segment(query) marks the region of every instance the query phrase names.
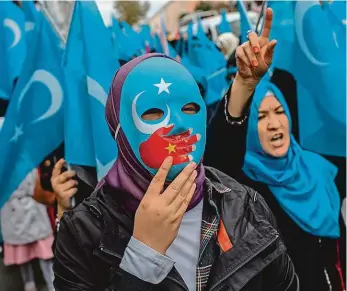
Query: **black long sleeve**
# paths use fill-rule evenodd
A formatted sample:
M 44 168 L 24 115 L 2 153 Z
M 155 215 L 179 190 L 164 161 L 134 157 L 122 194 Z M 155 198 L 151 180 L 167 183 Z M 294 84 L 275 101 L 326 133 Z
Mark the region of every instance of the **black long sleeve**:
M 248 122 L 248 105 L 243 116 L 236 118 L 231 117 L 226 109 L 227 107 L 227 95 L 222 100 L 218 106 L 214 115 L 211 119 L 207 129 L 207 137 L 205 154 L 204 159 L 204 165 L 213 167 L 236 179 L 236 181 L 241 173 L 246 151 L 246 138 Z

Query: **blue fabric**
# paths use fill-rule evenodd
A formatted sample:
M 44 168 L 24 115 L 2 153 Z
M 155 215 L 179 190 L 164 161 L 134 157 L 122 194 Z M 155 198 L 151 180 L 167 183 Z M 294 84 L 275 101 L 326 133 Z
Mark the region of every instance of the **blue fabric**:
M 122 29 L 121 25 L 117 19 L 113 17 L 112 20 L 112 27 L 114 34 L 114 39 L 113 44 L 118 52 L 119 56 L 120 59 L 123 60 L 127 61 L 131 60 L 133 56 L 137 55 L 137 50 L 136 46 L 132 45 L 131 40 L 124 32 Z
M 63 104 L 64 94 L 62 86 L 63 78 L 61 63 L 61 56 L 56 37 L 45 18 L 41 16 L 28 47 L 28 54 L 5 116 L 5 120 L 0 135 L 0 152 L 2 156 L 0 160 L 0 209 L 29 172 L 39 164 L 42 160 L 62 143 L 64 135 L 63 130 Z
M 65 114 L 66 123 L 65 130 L 65 149 L 66 159 L 69 163 L 81 165 L 96 166 L 99 179 L 105 175 L 113 164 L 117 156 L 117 147 L 109 131 L 105 116 L 105 105 L 114 74 L 120 66 L 118 60 L 114 54 L 108 30 L 104 24 L 99 11 L 94 1 L 77 1 L 75 5 L 67 45 L 65 57 L 65 77 L 67 92 L 67 98 Z
M 195 38 L 191 37 L 188 37 L 189 52 L 188 55 L 192 64 L 202 69 L 204 76 L 206 85 L 205 90 L 206 92 L 204 98 L 206 105 L 209 106 L 221 100 L 228 88 L 228 83 L 226 77 L 227 76 L 226 61 L 222 53 L 218 50 L 216 46 L 205 34 L 200 20 L 199 19 L 197 33 Z
M 187 165 L 189 157 L 198 164 L 201 160 L 204 152 L 206 136 L 206 109 L 198 87 L 194 79 L 182 65 L 168 58 L 153 57 L 145 60 L 132 69 L 123 85 L 120 103 L 120 121 L 121 127 L 137 159 L 150 173 L 155 174 L 166 156 L 171 155 L 175 159 L 168 175 L 168 179 L 172 180 Z M 193 132 L 189 134 L 189 138 L 194 138 L 196 134 L 200 135 L 200 139 L 191 145 L 197 146 L 195 150 L 186 152 L 188 144 L 178 135 L 189 130 L 191 127 Z M 153 108 L 157 108 L 163 111 L 163 115 L 160 119 L 153 121 L 142 120 L 142 114 Z M 195 114 L 187 114 L 182 111 L 183 106 L 193 102 L 199 105 L 200 111 Z M 169 143 L 173 145 L 172 150 L 168 149 Z M 147 74 L 150 70 L 153 74 Z
M 35 28 L 36 22 L 37 22 L 39 17 L 42 17 L 41 13 L 36 9 L 34 2 L 29 0 L 30 1 L 23 1 L 22 3 L 22 7 L 25 17 L 25 27 L 27 42 L 31 39 L 30 38 L 32 35 Z
M 282 105 L 291 125 L 290 112 L 283 96 L 279 89 L 274 85 L 266 81 L 262 81 L 257 87 L 251 106 L 247 136 L 247 148 L 243 170 L 248 177 L 255 181 L 265 183 L 276 198 L 280 205 L 293 220 L 298 225 L 305 231 L 314 235 L 319 236 L 336 238 L 340 236 L 339 225 L 340 197 L 334 182 L 337 171 L 336 167 L 319 155 L 302 149 L 291 134 L 289 151 L 284 157 L 276 158 L 272 157 L 264 152 L 261 146 L 258 134 L 258 110 L 267 92 L 271 90 Z
M 129 45 L 130 45 L 134 48 L 135 52 L 134 54 L 137 56 L 139 56 L 145 53 L 145 47 L 143 43 L 142 44 L 141 36 L 135 31 L 133 29 L 126 21 L 122 21 L 121 23 L 124 33 L 128 39 Z
M 270 1 L 269 5 L 274 11 L 273 27 L 271 37 L 278 40 L 273 60 L 272 67 L 283 69 L 291 73 L 296 80 L 297 85 L 299 129 L 300 143 L 303 148 L 325 155 L 340 156 L 346 156 L 346 57 L 346 1 L 334 1 L 330 3 L 325 1 L 323 7 L 316 1 Z
M 144 48 L 146 44 L 148 44 L 150 48 L 150 49 L 154 49 L 154 42 L 153 38 L 151 34 L 151 30 L 149 25 L 145 24 L 144 23 L 141 27 L 140 35 L 143 42 L 143 44 Z
M 225 33 L 232 32 L 231 26 L 229 22 L 227 20 L 227 13 L 225 9 L 223 9 L 221 15 L 221 21 L 218 27 L 219 33 L 221 34 Z
M 0 75 L 0 98 L 6 99 L 10 99 L 13 90 L 14 80 L 19 77 L 26 55 L 27 48 L 25 40 L 25 20 L 24 15 L 21 9 L 11 1 L 0 1 Z
M 247 12 L 247 11 L 242 0 L 237 0 L 237 5 L 240 15 L 240 25 L 241 43 L 247 42 L 246 41 L 248 40 L 248 35 L 247 33 L 248 31 L 253 29 L 252 23 L 251 22 L 248 17 Z M 270 2 L 272 1 L 267 1 Z

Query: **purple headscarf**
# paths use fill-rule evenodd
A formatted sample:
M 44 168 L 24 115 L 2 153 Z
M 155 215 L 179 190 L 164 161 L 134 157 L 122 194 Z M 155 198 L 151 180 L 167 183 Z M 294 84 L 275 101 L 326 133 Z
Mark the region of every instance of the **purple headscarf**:
M 137 209 L 153 177 L 149 171 L 143 167 L 136 157 L 131 148 L 120 125 L 120 102 L 123 85 L 130 71 L 135 68 L 138 64 L 147 59 L 152 57 L 169 58 L 168 56 L 161 54 L 154 53 L 141 56 L 134 59 L 122 66 L 116 74 L 113 80 L 107 102 L 106 107 L 106 119 L 112 135 L 116 137 L 116 141 L 118 146 L 118 158 L 113 166 L 100 184 L 100 186 L 106 184 L 113 189 L 120 189 L 128 193 L 127 197 L 122 197 L 126 208 L 130 211 L 134 213 Z M 188 210 L 196 206 L 201 200 L 203 196 L 203 186 L 205 175 L 204 168 L 201 162 L 197 169 L 198 175 L 195 181 L 197 185 L 194 195 L 188 208 Z

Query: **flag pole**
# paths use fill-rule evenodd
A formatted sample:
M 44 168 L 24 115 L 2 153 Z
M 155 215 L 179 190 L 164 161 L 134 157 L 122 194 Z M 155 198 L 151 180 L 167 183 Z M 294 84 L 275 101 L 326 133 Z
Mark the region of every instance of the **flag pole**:
M 260 31 L 261 30 L 260 23 L 261 18 L 264 16 L 266 1 L 264 0 L 262 4 L 261 11 L 256 25 L 255 32 L 258 34 Z

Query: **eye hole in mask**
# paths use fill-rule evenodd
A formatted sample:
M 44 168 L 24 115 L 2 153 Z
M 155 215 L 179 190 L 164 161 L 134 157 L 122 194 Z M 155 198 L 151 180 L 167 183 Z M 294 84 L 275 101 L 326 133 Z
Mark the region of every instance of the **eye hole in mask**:
M 183 113 L 188 114 L 197 114 L 200 110 L 200 106 L 198 104 L 194 103 L 190 103 L 186 104 L 186 105 L 181 108 L 183 109 L 181 109 Z
M 163 110 L 156 108 L 152 108 L 144 112 L 141 116 L 143 120 L 152 121 L 159 120 L 164 114 Z

